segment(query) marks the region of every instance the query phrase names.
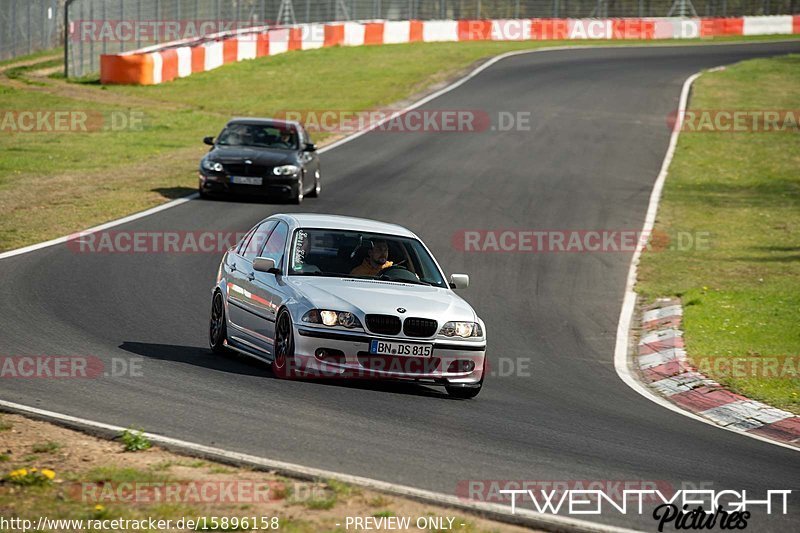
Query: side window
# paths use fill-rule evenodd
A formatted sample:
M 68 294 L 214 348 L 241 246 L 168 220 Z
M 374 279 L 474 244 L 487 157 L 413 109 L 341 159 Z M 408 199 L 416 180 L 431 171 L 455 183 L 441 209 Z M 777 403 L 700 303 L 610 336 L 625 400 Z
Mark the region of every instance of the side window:
M 236 248 L 236 253 L 241 255 L 252 237 L 253 234 L 258 227 L 257 226 L 249 230 L 238 244 Z
M 258 227 L 249 240 L 244 244 L 239 253 L 246 259 L 251 261 L 256 257 L 263 246 L 273 228 L 275 227 L 276 221 L 266 221 Z
M 260 256 L 274 259 L 277 267 L 281 268 L 281 260 L 284 252 L 289 229 L 285 223 L 279 222 L 277 226 L 268 239 Z

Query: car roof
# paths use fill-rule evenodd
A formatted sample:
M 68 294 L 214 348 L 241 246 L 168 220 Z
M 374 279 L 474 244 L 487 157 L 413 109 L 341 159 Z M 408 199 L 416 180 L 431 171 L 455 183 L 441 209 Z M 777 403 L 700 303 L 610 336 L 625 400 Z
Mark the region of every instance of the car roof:
M 280 218 L 297 227 L 302 228 L 336 229 L 341 230 L 384 234 L 414 238 L 418 238 L 415 234 L 403 226 L 362 218 L 338 215 L 303 213 L 274 215 L 269 218 Z
M 268 118 L 244 117 L 235 117 L 228 121 L 227 125 L 238 124 L 256 125 L 275 126 L 291 126 L 296 128 L 300 128 L 300 124 L 296 121 L 290 121 L 278 119 Z

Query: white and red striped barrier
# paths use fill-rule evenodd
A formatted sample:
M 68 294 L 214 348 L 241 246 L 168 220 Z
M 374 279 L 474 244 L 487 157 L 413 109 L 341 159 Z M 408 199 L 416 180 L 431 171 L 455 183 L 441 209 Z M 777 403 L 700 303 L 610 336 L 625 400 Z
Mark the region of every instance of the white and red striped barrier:
M 199 72 L 209 71 L 229 63 L 292 51 L 334 46 L 353 46 L 426 42 L 549 40 L 610 39 L 672 39 L 743 35 L 800 34 L 800 15 L 721 18 L 531 19 L 403 21 L 375 21 L 316 23 L 285 27 L 258 27 L 217 34 L 203 38 L 162 44 L 125 53 L 101 55 L 101 82 L 105 84 L 130 84 L 149 85 L 162 83 Z

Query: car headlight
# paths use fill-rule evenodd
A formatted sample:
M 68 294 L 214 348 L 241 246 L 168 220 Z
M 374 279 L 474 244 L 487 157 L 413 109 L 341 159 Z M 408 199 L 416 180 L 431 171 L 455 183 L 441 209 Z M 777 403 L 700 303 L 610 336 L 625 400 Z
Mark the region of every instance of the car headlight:
M 449 337 L 456 337 L 456 336 L 464 338 L 475 337 L 483 337 L 482 327 L 477 323 L 473 322 L 455 322 L 451 321 L 444 324 L 439 333 L 441 335 Z
M 359 328 L 363 329 L 359 320 L 355 315 L 349 312 L 313 309 L 307 312 L 302 318 L 302 322 L 317 324 L 322 324 L 330 327 L 339 326 L 350 329 Z
M 276 175 L 293 175 L 299 171 L 299 167 L 294 165 L 284 165 L 282 166 L 278 166 L 273 169 L 273 173 Z
M 223 166 L 221 163 L 213 161 L 207 159 L 203 159 L 201 163 L 201 167 L 206 170 L 212 171 L 219 172 L 223 171 Z

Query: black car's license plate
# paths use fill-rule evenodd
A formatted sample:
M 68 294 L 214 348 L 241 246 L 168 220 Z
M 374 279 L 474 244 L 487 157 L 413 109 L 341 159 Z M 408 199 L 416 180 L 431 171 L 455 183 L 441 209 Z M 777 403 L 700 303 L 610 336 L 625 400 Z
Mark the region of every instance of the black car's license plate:
M 231 178 L 232 183 L 236 184 L 251 185 L 255 185 L 260 186 L 263 182 L 263 177 L 233 176 Z

